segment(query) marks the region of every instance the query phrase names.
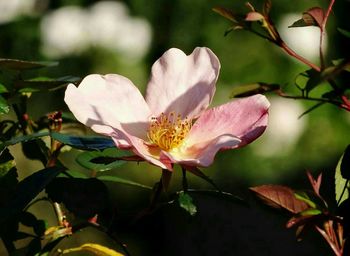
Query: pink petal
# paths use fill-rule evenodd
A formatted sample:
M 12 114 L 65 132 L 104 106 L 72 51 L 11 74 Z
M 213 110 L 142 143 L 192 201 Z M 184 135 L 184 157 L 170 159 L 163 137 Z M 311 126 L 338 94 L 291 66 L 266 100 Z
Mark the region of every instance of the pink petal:
M 269 103 L 265 96 L 261 95 L 257 95 L 242 99 L 239 99 L 204 112 L 195 123 L 187 137 L 184 144 L 179 153 L 171 154 L 173 161 L 190 165 L 208 166 L 214 159 L 216 153 L 221 149 L 229 149 L 241 147 L 253 141 L 263 133 L 267 125 Z
M 146 100 L 153 114 L 157 116 L 162 112 L 166 113 L 175 112 L 189 118 L 198 117 L 209 105 L 215 91 L 215 84 L 217 80 L 220 68 L 220 64 L 218 59 L 210 49 L 203 47 L 194 49 L 191 55 L 187 56 L 179 49 L 173 48 L 164 53 L 161 58 L 156 61 L 152 67 L 151 77 L 147 87 Z
M 241 142 L 241 140 L 234 136 L 225 134 L 219 136 L 214 139 L 193 145 L 191 147 L 187 147 L 181 152 L 177 152 L 165 153 L 168 157 L 173 163 L 177 163 L 181 165 L 194 166 L 200 166 L 205 167 L 211 165 L 214 160 L 216 153 L 221 149 L 225 148 L 225 149 L 237 147 Z
M 126 78 L 118 75 L 89 75 L 81 82 L 78 88 L 74 84 L 69 84 L 66 90 L 65 97 L 65 101 L 77 120 L 90 127 L 96 132 L 101 133 L 106 135 L 115 134 L 118 140 L 118 145 L 126 147 L 130 146 L 126 139 L 130 134 L 145 139 L 148 127 L 148 119 L 150 115 L 150 111 L 146 103 L 138 89 L 134 86 L 132 82 Z
M 167 169 L 171 171 L 172 171 L 172 163 L 167 156 L 162 155 L 158 147 L 150 147 L 146 144 L 145 144 L 143 140 L 133 136 L 128 136 L 127 139 L 128 143 L 132 146 L 131 150 L 137 155 L 144 159 L 148 162 L 163 169 Z M 114 135 L 112 137 L 116 143 L 117 143 Z

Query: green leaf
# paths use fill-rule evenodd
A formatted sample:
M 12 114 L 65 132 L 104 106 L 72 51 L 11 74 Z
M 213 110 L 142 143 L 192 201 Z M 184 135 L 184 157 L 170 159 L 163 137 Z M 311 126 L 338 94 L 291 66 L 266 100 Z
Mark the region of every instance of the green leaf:
M 39 68 L 57 66 L 58 64 L 58 62 L 38 61 L 28 61 L 13 59 L 8 59 L 0 58 L 0 69 L 2 68 L 14 70 L 22 70 L 35 69 Z
M 99 176 L 97 176 L 97 179 L 103 181 L 107 181 L 119 183 L 121 184 L 135 186 L 143 188 L 152 190 L 152 187 L 135 182 L 130 180 L 115 176 L 103 175 Z
M 131 154 L 127 151 L 120 150 L 115 147 L 111 148 L 107 148 L 102 151 L 97 151 L 83 152 L 77 156 L 76 161 L 82 166 L 88 169 L 98 171 L 105 171 L 120 167 L 122 165 L 126 163 L 126 161 L 119 159 L 122 157 L 126 156 L 130 156 Z
M 40 170 L 22 180 L 22 181 L 18 183 L 15 193 L 14 197 L 5 207 L 1 209 L 0 214 L 0 220 L 5 222 L 7 218 L 20 213 L 32 199 L 34 199 L 38 194 L 40 192 L 61 172 L 66 168 L 55 166 L 55 167 L 51 167 Z
M 277 84 L 269 84 L 260 82 L 258 83 L 250 84 L 238 86 L 235 86 L 231 92 L 230 97 L 231 98 L 244 97 L 253 95 L 257 94 L 266 93 L 272 91 L 278 90 L 281 87 Z
M 17 92 L 25 94 L 26 93 L 30 93 L 39 92 L 40 90 L 39 89 L 31 88 L 23 88 L 21 89 Z
M 33 92 L 45 90 L 46 91 L 51 91 L 59 89 L 65 87 L 66 84 L 79 82 L 81 79 L 78 77 L 69 76 L 65 76 L 60 78 L 54 79 L 53 78 L 41 77 L 28 80 L 18 80 L 14 83 L 16 88 L 20 88 L 19 92 Z
M 16 137 L 13 138 L 0 144 L 0 151 L 1 151 L 6 147 L 12 145 L 14 145 L 18 143 L 34 140 L 38 138 L 50 135 L 50 133 L 48 132 L 40 132 L 38 133 L 33 133 L 33 134 Z
M 343 155 L 342 162 L 341 160 L 340 168 L 341 174 L 344 179 L 350 179 L 350 145 L 348 145 Z
M 18 183 L 17 177 L 18 177 L 14 159 L 9 150 L 5 149 L 1 152 L 0 157 L 0 168 L 1 172 L 0 181 L 0 208 L 9 203 L 14 193 Z
M 62 143 L 70 146 L 74 148 L 86 150 L 102 150 L 108 148 L 115 147 L 115 145 L 112 139 L 107 137 L 95 136 L 74 136 L 60 133 L 52 132 L 51 134 L 52 138 Z
M 197 207 L 193 204 L 193 200 L 191 196 L 189 194 L 182 191 L 179 194 L 178 200 L 179 202 L 180 207 L 187 211 L 191 216 L 194 216 L 197 212 Z
M 312 209 L 307 209 L 301 212 L 300 213 L 301 216 L 313 216 L 322 214 L 322 211 L 318 209 L 314 208 L 310 208 Z
M 7 149 L 7 153 L 2 153 L 1 157 L 0 170 L 0 178 L 5 176 L 12 168 L 15 168 L 16 164 L 14 159 Z M 5 158 L 5 154 L 7 154 L 7 155 Z M 5 159 L 6 157 L 6 161 Z
M 63 172 L 58 175 L 57 177 L 69 177 L 86 179 L 90 178 L 90 177 L 83 173 L 78 171 L 71 170 L 67 170 Z
M 0 82 L 0 94 L 8 92 L 7 88 L 2 84 Z
M 335 173 L 335 188 L 336 200 L 339 206 L 343 201 L 344 201 L 349 198 L 349 194 L 348 183 L 347 179 L 343 178 L 343 177 L 341 173 L 341 165 L 344 155 L 342 155 L 342 156 L 338 162 Z
M 85 243 L 87 244 L 84 244 L 79 247 L 72 248 L 63 250 L 61 253 L 62 255 L 66 254 L 70 254 L 73 252 L 83 252 L 85 251 L 90 252 L 97 256 L 122 256 L 124 255 L 120 253 L 107 247 L 103 246 L 99 244 L 89 243 Z M 79 255 L 85 255 L 83 254 L 76 254 Z
M 349 72 L 350 72 L 350 64 L 349 60 L 343 59 L 335 59 L 337 60 L 332 60 L 332 64 L 339 67 L 340 65 L 342 68 L 342 70 Z
M 343 35 L 349 38 L 350 38 L 350 31 L 340 28 L 337 28 L 338 31 Z
M 0 98 L 0 114 L 7 114 L 9 111 L 10 110 L 9 105 L 8 105 L 6 100 L 1 95 Z
M 316 208 L 317 207 L 315 202 L 312 201 L 306 193 L 296 193 L 294 194 L 296 198 L 297 199 L 304 202 L 312 208 Z

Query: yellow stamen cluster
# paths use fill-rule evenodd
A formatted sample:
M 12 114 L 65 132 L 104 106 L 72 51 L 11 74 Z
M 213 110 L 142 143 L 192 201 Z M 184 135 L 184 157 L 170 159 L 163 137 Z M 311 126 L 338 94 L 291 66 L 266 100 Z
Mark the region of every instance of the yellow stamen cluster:
M 177 147 L 181 144 L 189 132 L 192 126 L 192 120 L 187 118 L 183 119 L 180 114 L 176 115 L 173 111 L 167 115 L 163 113 L 158 117 L 152 117 L 150 124 L 150 127 L 148 133 L 148 137 L 151 143 L 155 145 L 159 146 L 159 148 L 163 150 L 168 151 Z

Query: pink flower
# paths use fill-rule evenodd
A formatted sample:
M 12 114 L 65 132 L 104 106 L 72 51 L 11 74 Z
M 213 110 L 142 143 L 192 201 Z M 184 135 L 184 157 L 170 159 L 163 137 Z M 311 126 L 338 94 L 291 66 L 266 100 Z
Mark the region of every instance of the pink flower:
M 153 64 L 145 99 L 130 80 L 122 76 L 114 74 L 102 75 L 93 74 L 84 78 L 78 88 L 72 84 L 68 85 L 65 95 L 65 101 L 71 111 L 80 122 L 92 128 L 95 132 L 109 136 L 113 139 L 118 148 L 131 150 L 137 155 L 149 162 L 164 169 L 172 170 L 173 164 L 177 163 L 183 166 L 209 166 L 213 161 L 216 154 L 219 150 L 238 148 L 250 143 L 263 133 L 267 124 L 269 103 L 265 96 L 258 95 L 236 100 L 220 106 L 208 109 L 216 88 L 215 85 L 220 71 L 220 61 L 209 48 L 197 48 L 188 56 L 178 49 L 173 48 L 167 51 Z

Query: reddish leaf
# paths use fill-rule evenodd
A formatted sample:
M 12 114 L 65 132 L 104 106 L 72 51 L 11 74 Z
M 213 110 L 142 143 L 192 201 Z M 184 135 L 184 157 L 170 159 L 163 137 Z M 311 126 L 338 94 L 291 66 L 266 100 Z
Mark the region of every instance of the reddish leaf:
M 314 26 L 318 26 L 321 30 L 323 29 L 322 25 L 324 18 L 324 12 L 322 8 L 318 7 L 313 7 L 306 11 L 302 14 L 302 18 L 293 23 L 290 27 L 295 27 Z
M 303 18 L 304 20 L 304 15 L 308 15 L 312 17 L 314 21 L 313 20 L 314 24 L 312 25 L 316 25 L 321 28 L 322 28 L 322 24 L 324 19 L 324 12 L 322 8 L 318 7 L 314 7 L 312 8 L 311 8 L 304 13 L 303 14 Z
M 282 208 L 287 210 L 293 213 L 299 213 L 310 207 L 306 203 L 296 198 L 293 190 L 287 187 L 279 185 L 264 185 L 256 187 L 249 188 L 256 193 L 264 202 L 273 207 L 278 208 Z
M 312 216 L 293 216 L 288 222 L 287 221 L 286 228 L 291 228 L 297 226 L 297 227 L 302 226 L 304 226 L 310 219 L 314 219 L 316 217 Z
M 313 178 L 312 174 L 308 171 L 307 170 L 307 175 L 310 182 L 316 195 L 320 196 L 319 191 L 322 180 L 322 172 L 317 178 L 317 180 Z

